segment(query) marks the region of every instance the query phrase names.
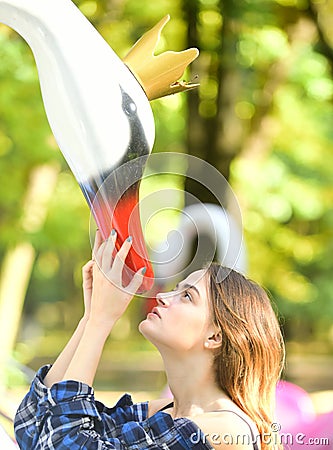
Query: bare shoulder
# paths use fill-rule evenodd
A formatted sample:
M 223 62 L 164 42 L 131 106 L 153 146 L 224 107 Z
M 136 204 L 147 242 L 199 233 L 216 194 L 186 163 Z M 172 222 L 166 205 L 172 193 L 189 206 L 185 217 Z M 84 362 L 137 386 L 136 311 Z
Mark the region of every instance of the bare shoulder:
M 230 411 L 218 411 L 220 412 L 208 413 L 197 416 L 193 420 L 204 433 L 204 439 L 212 445 L 215 450 L 253 450 L 253 436 L 249 424 L 251 423 L 250 418 L 246 421 L 240 416 Z M 255 434 L 254 438 L 257 438 L 258 433 L 254 427 L 253 433 Z
M 148 406 L 148 416 L 150 417 L 156 413 L 162 408 L 166 406 L 172 402 L 173 400 L 170 398 L 165 398 L 161 399 L 156 399 L 149 401 Z

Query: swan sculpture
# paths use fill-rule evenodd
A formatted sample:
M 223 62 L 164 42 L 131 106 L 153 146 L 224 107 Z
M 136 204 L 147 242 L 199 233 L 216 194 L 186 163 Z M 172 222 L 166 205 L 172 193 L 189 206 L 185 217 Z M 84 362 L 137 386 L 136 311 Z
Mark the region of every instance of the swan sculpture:
M 189 49 L 182 52 L 168 52 L 154 57 L 153 53 L 162 29 L 169 17 L 162 19 L 152 30 L 142 37 L 129 53 L 123 62 L 71 0 L 0 0 L 0 21 L 12 28 L 23 37 L 31 48 L 35 58 L 39 76 L 42 96 L 48 120 L 59 147 L 81 188 L 103 237 L 107 238 L 112 228 L 117 228 L 119 247 L 130 233 L 133 237 L 134 247 L 128 255 L 125 279 L 142 266 L 147 268 L 142 290 L 148 290 L 153 284 L 153 270 L 148 258 L 141 227 L 138 204 L 138 192 L 145 159 L 151 152 L 154 140 L 154 120 L 149 102 L 153 98 L 193 88 L 195 84 L 177 81 L 187 66 L 198 54 L 197 49 Z M 124 165 L 125 169 L 116 175 L 115 170 Z M 131 217 L 132 229 L 127 229 Z

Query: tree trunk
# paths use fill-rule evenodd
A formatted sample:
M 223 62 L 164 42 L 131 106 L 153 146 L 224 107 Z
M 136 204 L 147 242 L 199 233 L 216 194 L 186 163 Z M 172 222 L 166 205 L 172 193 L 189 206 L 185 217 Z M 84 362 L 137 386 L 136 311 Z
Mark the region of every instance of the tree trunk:
M 219 13 L 223 21 L 218 38 L 214 47 L 206 47 L 201 43 L 203 40 L 199 35 L 198 29 L 199 1 L 184 0 L 183 8 L 188 24 L 188 47 L 198 47 L 202 55 L 192 66 L 192 72 L 198 74 L 203 83 L 211 82 L 215 87 L 216 95 L 212 98 L 201 97 L 200 90 L 190 92 L 187 97 L 188 105 L 188 122 L 187 143 L 188 153 L 204 160 L 213 165 L 228 181 L 230 172 L 230 165 L 234 157 L 240 152 L 243 132 L 241 123 L 235 112 L 235 106 L 240 91 L 241 81 L 237 70 L 235 57 L 237 40 L 233 28 L 233 20 L 232 13 L 237 8 L 233 1 L 218 4 Z M 203 202 L 217 203 L 216 199 L 212 193 L 202 189 L 201 185 L 188 178 L 185 188 L 186 192 L 190 192 L 194 197 Z M 202 27 L 201 35 L 210 32 Z

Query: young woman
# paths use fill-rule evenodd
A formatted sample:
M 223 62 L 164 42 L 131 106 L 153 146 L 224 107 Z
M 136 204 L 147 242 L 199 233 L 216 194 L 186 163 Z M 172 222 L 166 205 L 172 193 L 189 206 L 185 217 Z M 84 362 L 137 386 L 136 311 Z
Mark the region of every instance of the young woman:
M 139 325 L 140 332 L 156 346 L 162 357 L 173 398 L 133 404 L 129 395 L 125 394 L 112 409 L 95 400 L 92 385 L 105 342 L 117 320 L 121 317 L 142 282 L 144 269 L 136 273 L 125 290 L 121 287 L 124 262 L 132 244 L 129 237 L 114 258 L 116 234 L 113 230 L 109 239 L 103 242 L 98 231 L 93 252 L 93 260 L 87 263 L 83 270 L 83 284 L 85 313 L 71 339 L 52 367 L 47 365 L 38 371 L 29 392 L 18 409 L 15 422 L 16 437 L 21 449 L 29 450 L 162 449 L 166 450 L 197 449 L 236 450 L 260 449 L 268 450 L 278 446 L 270 425 L 274 422 L 274 407 L 275 387 L 283 365 L 284 347 L 279 325 L 268 298 L 264 290 L 238 273 L 215 264 L 191 274 L 171 292 L 157 295 L 158 306 Z

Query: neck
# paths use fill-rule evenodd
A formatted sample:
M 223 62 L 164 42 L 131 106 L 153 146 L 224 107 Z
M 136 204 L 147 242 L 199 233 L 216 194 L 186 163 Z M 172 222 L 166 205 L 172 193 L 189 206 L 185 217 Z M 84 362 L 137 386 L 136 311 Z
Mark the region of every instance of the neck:
M 173 417 L 191 417 L 204 412 L 213 411 L 221 408 L 222 403 L 229 399 L 227 395 L 218 387 L 215 381 L 212 358 L 211 355 L 202 353 L 198 354 L 188 353 L 184 353 L 176 355 L 173 352 L 172 355 L 168 354 L 162 354 L 169 386 L 174 399 Z

